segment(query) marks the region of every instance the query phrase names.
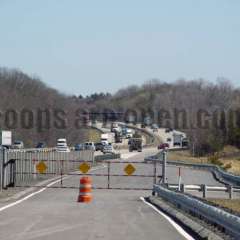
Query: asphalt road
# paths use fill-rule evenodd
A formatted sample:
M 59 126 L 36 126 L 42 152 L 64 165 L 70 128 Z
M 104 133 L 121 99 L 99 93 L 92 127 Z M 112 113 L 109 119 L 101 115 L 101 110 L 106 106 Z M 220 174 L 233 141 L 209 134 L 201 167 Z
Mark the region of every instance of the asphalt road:
M 110 240 L 114 239 L 149 240 L 157 239 L 178 240 L 185 239 L 165 218 L 140 200 L 140 196 L 149 196 L 152 190 L 93 190 L 93 201 L 89 204 L 77 203 L 78 189 L 60 189 L 50 188 L 14 206 L 0 212 L 0 240 L 28 240 L 32 239 L 37 240 L 58 240 L 85 239 L 89 240 L 96 239 L 105 239 Z M 151 188 L 153 181 L 153 177 L 111 177 L 110 182 L 110 187 L 116 187 Z M 184 169 L 183 174 L 183 181 L 190 184 L 201 181 L 207 184 L 215 185 L 219 183 L 214 180 L 211 173 Z M 124 153 L 121 164 L 111 165 L 111 174 L 123 174 L 123 170 L 126 165 L 126 161 L 143 161 L 144 156 L 153 154 L 153 150 L 145 150 L 144 153 Z M 135 174 L 153 175 L 153 168 L 152 164 L 134 164 L 136 170 Z M 79 183 L 79 176 L 71 176 L 63 181 L 64 187 L 77 187 Z M 93 185 L 96 187 L 103 187 L 107 186 L 107 177 L 93 177 Z M 177 167 L 172 167 L 168 169 L 168 181 L 173 183 L 177 182 Z M 107 170 L 106 165 L 101 165 L 98 170 L 92 171 L 95 173 L 106 173 Z M 157 169 L 159 175 L 161 172 L 161 168 L 159 165 Z

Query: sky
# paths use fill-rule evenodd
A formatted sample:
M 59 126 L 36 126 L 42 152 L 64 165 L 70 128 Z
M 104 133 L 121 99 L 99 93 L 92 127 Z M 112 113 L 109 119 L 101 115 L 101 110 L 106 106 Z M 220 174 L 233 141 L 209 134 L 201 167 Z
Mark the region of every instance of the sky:
M 120 88 L 135 84 L 141 84 L 150 79 L 159 79 L 163 81 L 172 82 L 180 78 L 191 79 L 203 78 L 213 82 L 219 77 L 224 77 L 230 79 L 234 85 L 240 86 L 240 0 L 123 0 L 119 1 L 107 0 L 20 0 L 0 0 L 0 66 L 19 69 L 32 76 L 37 76 L 48 85 L 68 94 L 85 95 L 97 92 L 115 92 Z

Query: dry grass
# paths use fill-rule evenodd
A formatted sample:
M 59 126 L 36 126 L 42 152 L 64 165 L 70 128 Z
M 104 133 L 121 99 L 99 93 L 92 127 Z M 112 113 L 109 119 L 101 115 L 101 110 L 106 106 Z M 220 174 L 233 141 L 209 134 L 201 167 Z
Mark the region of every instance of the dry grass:
M 183 161 L 191 163 L 208 163 L 208 158 L 206 157 L 192 157 L 189 151 L 178 151 L 176 152 L 169 152 L 168 155 L 168 159 L 170 160 L 179 161 Z
M 93 142 L 100 142 L 101 138 L 101 132 L 95 129 L 91 128 L 89 128 L 88 131 L 88 141 Z
M 240 175 L 240 157 L 225 157 L 225 155 L 235 153 L 233 154 L 239 153 L 240 156 L 240 152 L 239 149 L 236 148 L 231 146 L 226 146 L 223 150 L 223 151 L 219 153 L 219 161 L 223 163 L 222 167 L 224 168 L 224 167 L 228 165 L 230 166 L 226 171 L 239 175 Z M 176 152 L 169 152 L 168 157 L 169 160 L 175 160 L 183 161 L 191 163 L 211 163 L 208 157 L 192 157 L 190 152 L 188 151 L 180 151 Z
M 208 201 L 218 205 L 219 206 L 229 209 L 239 214 L 240 214 L 240 199 L 232 199 L 234 200 L 226 199 L 228 200 L 224 199 L 208 199 Z

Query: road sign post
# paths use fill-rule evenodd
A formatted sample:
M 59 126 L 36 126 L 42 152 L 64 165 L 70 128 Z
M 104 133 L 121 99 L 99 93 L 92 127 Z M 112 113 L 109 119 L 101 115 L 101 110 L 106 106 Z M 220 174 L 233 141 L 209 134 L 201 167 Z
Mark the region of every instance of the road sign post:
M 181 167 L 179 167 L 178 172 L 178 191 L 182 190 L 181 189 Z
M 162 163 L 162 183 L 165 184 L 167 183 L 166 171 L 167 163 L 167 153 L 164 149 L 162 152 L 163 156 Z

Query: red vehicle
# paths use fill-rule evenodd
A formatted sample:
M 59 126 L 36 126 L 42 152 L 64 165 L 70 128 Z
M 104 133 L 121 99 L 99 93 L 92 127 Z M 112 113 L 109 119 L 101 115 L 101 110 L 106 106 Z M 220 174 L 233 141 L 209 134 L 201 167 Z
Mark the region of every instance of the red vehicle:
M 167 143 L 163 143 L 158 146 L 159 151 L 161 148 L 161 150 L 164 149 L 169 148 L 169 144 Z

